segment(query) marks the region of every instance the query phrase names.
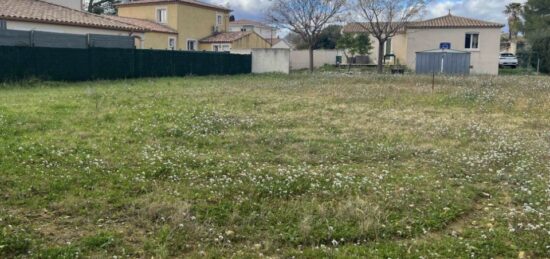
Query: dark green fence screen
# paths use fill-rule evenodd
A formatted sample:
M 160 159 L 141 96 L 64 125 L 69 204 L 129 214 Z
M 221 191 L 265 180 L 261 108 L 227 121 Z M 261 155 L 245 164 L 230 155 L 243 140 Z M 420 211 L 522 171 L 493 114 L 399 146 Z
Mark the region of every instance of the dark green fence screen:
M 230 75 L 251 73 L 251 55 L 243 55 L 215 52 L 193 52 L 154 50 L 120 49 L 97 48 L 81 49 L 47 48 L 32 47 L 0 46 L 0 80 L 5 81 L 18 80 L 28 78 L 38 78 L 46 80 L 79 81 L 101 79 L 116 79 L 150 77 L 183 76 L 190 75 Z

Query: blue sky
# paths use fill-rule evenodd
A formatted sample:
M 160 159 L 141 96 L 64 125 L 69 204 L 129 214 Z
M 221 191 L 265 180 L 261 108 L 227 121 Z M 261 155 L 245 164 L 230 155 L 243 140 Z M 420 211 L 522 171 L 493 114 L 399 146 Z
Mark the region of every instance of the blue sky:
M 524 3 L 527 0 L 436 0 L 432 2 L 427 10 L 426 18 L 430 18 L 445 15 L 447 14 L 450 8 L 453 14 L 463 16 L 497 22 L 506 24 L 506 17 L 503 13 L 504 7 L 507 3 L 516 2 Z M 229 7 L 234 10 L 235 10 L 233 14 L 239 19 L 253 19 L 262 21 L 263 15 L 271 0 L 201 0 L 204 1 Z

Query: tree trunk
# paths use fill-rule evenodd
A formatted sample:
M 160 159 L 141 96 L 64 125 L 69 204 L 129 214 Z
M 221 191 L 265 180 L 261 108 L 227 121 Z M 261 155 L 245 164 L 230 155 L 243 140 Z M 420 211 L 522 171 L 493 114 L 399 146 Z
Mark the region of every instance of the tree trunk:
M 378 60 L 377 72 L 381 74 L 383 73 L 384 63 L 383 65 L 384 57 L 384 49 L 385 41 L 381 41 L 379 40 L 378 58 Z
M 346 57 L 346 61 L 348 65 L 348 72 L 352 71 L 351 70 L 351 61 L 353 60 L 351 60 L 353 57 L 350 58 L 344 50 L 344 56 Z
M 87 11 L 91 13 L 93 12 L 94 0 L 89 0 L 88 5 Z
M 310 45 L 309 50 L 309 69 L 310 73 L 313 73 L 314 69 L 314 50 L 313 45 Z

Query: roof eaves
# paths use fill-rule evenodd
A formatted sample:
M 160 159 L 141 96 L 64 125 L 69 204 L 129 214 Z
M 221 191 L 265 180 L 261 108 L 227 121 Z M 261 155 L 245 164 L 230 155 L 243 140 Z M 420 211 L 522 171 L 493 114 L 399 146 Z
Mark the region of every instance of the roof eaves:
M 128 27 L 108 25 L 104 25 L 87 23 L 77 22 L 63 21 L 51 19 L 39 19 L 26 17 L 10 16 L 0 15 L 0 18 L 8 20 L 22 21 L 31 22 L 37 22 L 49 24 L 64 25 L 84 27 L 102 29 L 119 30 L 133 32 L 144 32 L 143 28 L 133 27 Z
M 165 30 L 159 30 L 152 28 L 147 28 L 141 25 L 135 24 L 133 24 L 126 20 L 135 20 L 147 23 L 154 23 L 154 22 L 145 19 L 133 18 L 129 17 L 111 16 L 102 16 L 115 21 L 129 25 L 138 28 L 142 30 L 142 32 L 152 32 L 165 33 L 177 35 L 179 33 L 178 32 L 171 28 L 165 25 L 161 24 L 155 23 L 155 25 L 158 26 L 165 28 Z M 113 17 L 118 17 L 116 18 Z

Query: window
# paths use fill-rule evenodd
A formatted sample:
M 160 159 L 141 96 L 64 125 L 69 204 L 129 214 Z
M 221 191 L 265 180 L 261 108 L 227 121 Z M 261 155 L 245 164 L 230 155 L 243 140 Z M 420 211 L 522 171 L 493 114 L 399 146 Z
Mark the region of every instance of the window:
M 465 49 L 479 49 L 479 33 L 467 33 L 465 37 Z
M 197 45 L 197 41 L 195 40 L 187 40 L 187 50 L 191 51 L 198 50 L 196 49 Z
M 213 51 L 218 52 L 225 52 L 230 51 L 230 45 L 228 44 L 214 44 L 212 48 Z
M 388 55 L 392 54 L 392 40 L 390 37 L 388 40 L 387 38 L 385 49 L 385 54 Z
M 176 38 L 170 37 L 168 40 L 168 49 L 173 50 L 175 50 L 177 48 L 176 44 L 177 46 Z
M 241 32 L 246 32 L 248 30 L 245 28 L 241 28 Z
M 223 21 L 223 16 L 219 14 L 218 14 L 216 18 L 216 24 L 218 25 L 222 25 Z
M 157 8 L 156 11 L 156 18 L 158 23 L 167 23 L 167 9 L 165 8 Z
M 6 27 L 6 22 L 4 20 L 0 20 L 0 31 L 2 29 L 6 29 L 7 25 Z

